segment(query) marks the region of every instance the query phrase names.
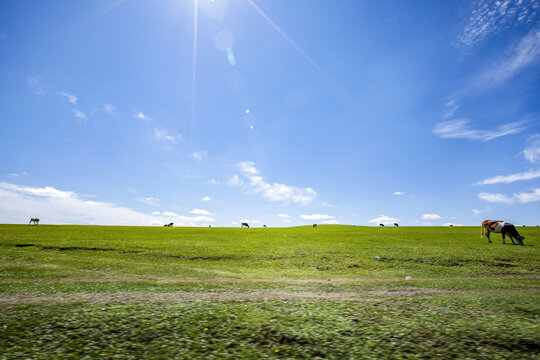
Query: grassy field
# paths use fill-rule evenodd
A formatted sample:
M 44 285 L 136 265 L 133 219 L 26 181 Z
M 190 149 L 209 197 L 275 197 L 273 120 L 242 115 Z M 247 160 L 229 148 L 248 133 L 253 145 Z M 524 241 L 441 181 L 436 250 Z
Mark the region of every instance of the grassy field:
M 492 234 L 493 245 L 480 238 L 480 227 L 419 227 L 381 228 L 331 225 L 318 227 L 270 228 L 263 229 L 0 225 L 0 359 L 41 358 L 203 359 L 275 358 L 396 359 L 421 358 L 538 359 L 540 347 L 540 228 L 518 228 L 525 237 L 525 246 L 503 245 L 499 234 Z

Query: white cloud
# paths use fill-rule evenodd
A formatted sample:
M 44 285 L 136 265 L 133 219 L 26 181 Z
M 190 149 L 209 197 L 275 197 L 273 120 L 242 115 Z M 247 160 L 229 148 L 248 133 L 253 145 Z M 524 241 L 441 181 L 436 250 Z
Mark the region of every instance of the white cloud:
M 151 206 L 157 206 L 158 204 L 158 199 L 153 197 L 146 197 L 138 199 L 141 202 Z
M 441 218 L 441 216 L 437 214 L 423 214 L 421 217 L 422 219 L 427 220 L 436 220 Z
M 89 224 L 112 225 L 160 225 L 174 220 L 176 226 L 198 226 L 215 220 L 205 216 L 191 217 L 177 215 L 171 219 L 165 212 L 163 215 L 142 213 L 123 206 L 108 202 L 91 201 L 72 191 L 63 191 L 47 186 L 42 188 L 22 186 L 8 183 L 0 183 L 0 218 L 3 223 L 25 223 L 32 217 L 39 217 L 43 223 L 54 224 Z
M 525 129 L 524 122 L 515 122 L 501 125 L 492 130 L 477 130 L 469 128 L 468 124 L 470 121 L 466 119 L 459 119 L 437 123 L 432 133 L 443 138 L 460 138 L 474 140 L 488 141 L 499 137 L 518 133 Z
M 257 224 L 261 222 L 259 220 L 255 220 L 243 219 L 244 220 L 240 220 L 240 222 L 250 223 Z
M 28 76 L 27 79 L 27 83 L 30 88 L 33 89 L 35 94 L 42 95 L 44 94 L 44 90 L 42 88 L 41 83 L 42 77 L 38 75 L 34 75 L 32 76 Z
M 60 94 L 65 97 L 69 102 L 73 104 L 77 104 L 78 98 L 73 94 L 63 91 Z
M 523 151 L 525 159 L 532 163 L 536 163 L 540 162 L 540 134 L 535 134 L 528 139 L 527 144 L 528 142 L 527 148 Z
M 211 213 L 205 210 L 199 209 L 194 209 L 190 211 L 190 213 L 200 215 L 205 215 L 209 216 L 212 215 Z
M 335 220 L 326 220 L 321 222 L 323 223 L 321 224 L 339 224 L 339 221 Z
M 319 205 L 323 207 L 338 208 L 338 206 L 331 204 L 327 202 L 322 201 Z
M 497 203 L 514 204 L 519 203 L 523 204 L 527 203 L 540 201 L 540 188 L 536 188 L 532 193 L 514 193 L 511 197 L 503 194 L 493 193 L 481 193 L 477 196 L 482 199 L 489 202 Z
M 482 211 L 481 210 L 473 209 L 472 210 L 472 211 L 474 215 L 475 216 L 479 216 L 477 215 L 481 214 Z
M 285 223 L 292 223 L 292 220 L 288 219 L 283 219 L 281 220 Z
M 205 184 L 216 185 L 220 184 L 220 182 L 213 178 L 205 182 Z
M 462 224 L 453 223 L 451 222 L 446 222 L 448 223 L 444 223 L 443 226 L 462 226 Z
M 227 184 L 231 186 L 242 186 L 244 183 L 242 179 L 237 175 L 233 175 L 228 179 Z
M 163 140 L 168 141 L 174 144 L 178 141 L 182 139 L 181 135 L 180 134 L 176 135 L 169 135 L 167 130 L 163 128 L 154 128 L 154 137 L 159 140 Z
M 475 80 L 474 85 L 479 86 L 494 86 L 502 83 L 537 60 L 540 54 L 540 29 L 534 29 L 522 38 L 518 44 L 502 57 L 502 60 L 498 63 L 493 65 L 478 78 Z
M 285 214 L 278 214 L 278 217 L 285 218 L 289 218 L 292 216 Z
M 194 152 L 190 154 L 190 156 L 199 161 L 200 161 L 205 157 L 207 156 L 207 152 L 205 151 L 197 151 L 199 152 Z
M 403 192 L 395 191 L 393 194 L 398 196 L 403 195 L 405 194 Z
M 399 219 L 391 217 L 382 214 L 378 217 L 367 221 L 371 223 L 382 224 L 390 224 L 399 222 Z
M 162 213 L 162 215 L 171 217 L 175 217 L 180 216 L 174 212 L 170 211 L 166 211 Z
M 201 199 L 204 201 L 209 201 L 212 199 L 208 196 L 205 196 Z
M 300 217 L 305 220 L 327 220 L 335 218 L 332 216 L 324 214 L 317 214 L 307 215 L 302 214 Z
M 452 99 L 445 104 L 445 109 L 444 113 L 442 117 L 445 118 L 447 118 L 452 117 L 459 107 L 460 105 L 456 103 L 456 99 Z
M 135 117 L 142 120 L 147 121 L 151 121 L 151 118 L 147 116 L 141 112 L 139 112 L 135 114 Z
M 253 162 L 238 162 L 238 168 L 249 181 L 248 185 L 249 189 L 257 193 L 261 193 L 263 197 L 271 201 L 290 201 L 304 205 L 310 203 L 317 195 L 315 191 L 311 188 L 301 188 L 283 184 L 275 183 L 269 183 L 264 180 L 262 176 L 258 175 L 260 172 L 255 167 Z M 229 184 L 234 186 L 236 182 L 240 187 L 240 182 L 235 180 L 242 180 L 236 176 L 230 179 L 229 180 Z
M 514 1 L 504 0 L 497 1 L 485 0 L 481 0 L 475 2 L 473 10 L 463 30 L 458 37 L 458 44 L 463 47 L 469 48 L 481 41 L 505 29 L 525 23 L 532 23 L 537 17 L 538 11 L 540 4 L 538 0 L 523 1 L 523 0 Z
M 81 120 L 81 122 L 82 122 L 86 121 L 87 117 L 87 115 L 83 112 L 78 109 L 74 109 L 73 112 L 77 118 Z
M 159 211 L 156 211 L 152 212 L 152 215 L 160 215 L 160 212 Z
M 530 170 L 526 172 L 507 175 L 503 175 L 497 176 L 491 178 L 485 179 L 475 184 L 476 185 L 498 184 L 499 183 L 510 183 L 514 182 L 534 179 L 540 177 L 540 169 L 535 170 Z
M 254 163 L 255 162 L 251 162 L 243 161 L 244 162 L 239 162 L 237 167 L 239 168 L 241 172 L 247 175 L 255 175 L 259 174 L 259 171 L 255 168 Z
M 103 111 L 113 116 L 116 116 L 117 114 L 116 108 L 111 104 L 104 104 L 103 107 Z

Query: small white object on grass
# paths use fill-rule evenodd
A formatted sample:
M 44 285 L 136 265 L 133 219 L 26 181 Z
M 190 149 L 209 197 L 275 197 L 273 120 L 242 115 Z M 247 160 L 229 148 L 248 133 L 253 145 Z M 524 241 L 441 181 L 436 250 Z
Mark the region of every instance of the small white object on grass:
M 373 257 L 378 260 L 381 258 L 378 256 Z
M 286 234 L 284 234 L 284 237 L 286 237 Z
M 343 245 L 343 243 L 340 243 L 340 245 Z
M 412 277 L 410 276 L 406 276 L 405 280 L 412 280 Z

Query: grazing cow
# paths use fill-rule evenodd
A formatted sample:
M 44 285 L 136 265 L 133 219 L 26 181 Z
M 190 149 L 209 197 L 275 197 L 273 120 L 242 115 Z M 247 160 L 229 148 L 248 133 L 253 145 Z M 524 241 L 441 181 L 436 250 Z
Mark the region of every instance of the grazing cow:
M 265 228 L 268 226 L 264 225 L 262 226 Z
M 163 225 L 165 227 L 173 227 L 174 223 L 171 223 Z
M 482 222 L 482 233 L 481 237 L 483 238 L 484 230 L 486 231 L 486 235 L 490 244 L 492 242 L 489 236 L 491 232 L 496 233 L 501 233 L 502 235 L 503 244 L 505 244 L 505 236 L 510 237 L 511 241 L 515 245 L 514 239 L 516 239 L 518 245 L 523 245 L 523 241 L 525 238 L 518 233 L 514 225 L 510 223 L 502 221 L 496 220 L 486 220 Z
M 379 224 L 380 227 L 384 227 L 386 225 L 383 224 Z
M 241 225 L 242 228 L 245 227 L 249 228 L 249 224 L 246 222 L 242 222 Z
M 313 228 L 317 228 L 317 224 L 313 224 Z
M 394 223 L 394 227 L 399 227 L 399 224 L 398 223 Z
M 32 223 L 37 226 L 38 224 L 39 226 L 39 223 L 40 219 L 38 218 L 31 218 L 29 224 L 27 225 L 30 225 Z

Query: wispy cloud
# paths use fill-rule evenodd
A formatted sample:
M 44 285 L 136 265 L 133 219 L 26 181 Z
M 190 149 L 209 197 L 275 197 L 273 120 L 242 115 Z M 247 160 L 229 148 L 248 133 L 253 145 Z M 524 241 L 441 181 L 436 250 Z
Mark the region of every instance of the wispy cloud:
M 523 204 L 540 201 L 540 188 L 536 188 L 532 193 L 515 193 L 511 196 L 506 195 L 497 193 L 481 193 L 477 196 L 481 199 L 489 202 L 496 203 L 514 204 L 518 203 Z
M 540 29 L 534 29 L 522 38 L 517 45 L 511 48 L 501 61 L 493 65 L 489 68 L 474 81 L 474 86 L 494 86 L 502 83 L 537 60 L 540 56 Z
M 205 184 L 216 185 L 220 184 L 220 182 L 213 178 L 205 182 Z
M 56 224 L 89 224 L 112 225 L 160 225 L 171 221 L 180 226 L 196 226 L 205 225 L 216 220 L 206 216 L 189 217 L 167 212 L 150 214 L 142 213 L 126 207 L 120 206 L 110 202 L 102 202 L 87 200 L 83 196 L 72 191 L 63 191 L 50 186 L 42 187 L 31 187 L 5 183 L 0 183 L 0 219 L 5 222 L 12 223 L 25 223 L 32 217 L 40 217 L 43 223 Z
M 289 218 L 292 216 L 285 214 L 278 214 L 278 217 L 283 218 Z
M 154 137 L 159 140 L 171 142 L 171 143 L 175 144 L 183 138 L 180 134 L 176 135 L 170 135 L 166 129 L 162 128 L 154 128 Z
M 530 23 L 536 21 L 540 5 L 540 1 L 536 0 L 520 0 L 516 1 L 504 0 L 479 0 L 474 3 L 474 7 L 463 30 L 459 35 L 457 44 L 465 48 L 469 48 L 481 41 L 505 29 L 525 23 Z
M 208 196 L 205 196 L 201 199 L 204 201 L 209 201 L 212 199 Z
M 445 108 L 444 112 L 442 116 L 443 118 L 447 118 L 452 117 L 457 110 L 460 106 L 460 105 L 456 103 L 456 99 L 452 99 L 445 104 Z
M 116 116 L 117 114 L 116 107 L 111 104 L 104 104 L 103 106 L 103 110 L 104 112 L 110 114 L 108 115 Z
M 519 173 L 507 175 L 501 175 L 486 179 L 476 183 L 475 185 L 483 185 L 503 183 L 510 183 L 518 181 L 531 180 L 531 179 L 540 178 L 540 169 L 535 170 L 530 170 L 526 172 Z
M 74 109 L 73 112 L 76 118 L 77 118 L 81 121 L 79 122 L 85 122 L 87 119 L 87 115 L 83 112 L 78 109 Z
M 399 191 L 395 191 L 393 194 L 397 196 L 404 195 L 404 193 Z
M 489 141 L 499 137 L 519 133 L 525 129 L 524 123 L 523 121 L 504 124 L 498 126 L 492 130 L 479 130 L 470 128 L 469 125 L 470 121 L 466 119 L 459 119 L 437 123 L 432 133 L 443 138 L 459 138 L 473 140 Z
M 320 222 L 323 224 L 339 224 L 339 221 L 334 219 L 332 220 L 327 220 Z
M 243 180 L 237 175 L 236 174 L 232 176 L 227 180 L 227 184 L 234 187 L 241 186 L 244 184 Z
M 527 148 L 523 151 L 525 159 L 532 163 L 536 163 L 540 162 L 540 134 L 535 134 L 528 139 L 527 144 L 528 142 Z
M 33 90 L 35 94 L 43 95 L 44 91 L 41 84 L 42 78 L 40 75 L 33 75 L 27 77 L 27 85 Z
M 305 220 L 329 220 L 334 218 L 334 216 L 332 216 L 324 214 L 315 214 L 307 215 L 301 214 L 300 217 Z
M 399 222 L 399 219 L 381 214 L 380 216 L 370 220 L 367 221 L 371 223 L 382 224 L 390 224 Z
M 427 220 L 436 220 L 441 218 L 441 216 L 437 214 L 423 214 L 421 217 L 422 219 Z
M 141 112 L 137 112 L 135 115 L 135 117 L 141 120 L 146 121 L 151 121 L 151 118 L 147 116 Z
M 191 157 L 199 161 L 200 161 L 207 156 L 207 152 L 205 151 L 197 151 L 199 152 L 194 152 L 190 154 L 190 158 Z
M 269 183 L 265 181 L 263 177 L 259 175 L 260 171 L 256 168 L 254 162 L 239 162 L 237 166 L 240 171 L 247 181 L 243 181 L 238 175 L 234 175 L 228 182 L 231 186 L 245 186 L 251 191 L 262 194 L 263 197 L 271 201 L 290 201 L 304 205 L 309 203 L 316 197 L 317 193 L 311 188 L 303 188 L 277 183 Z
M 156 206 L 159 204 L 159 200 L 157 198 L 151 197 L 146 197 L 142 198 L 137 199 L 141 202 L 150 206 Z
M 77 96 L 76 96 L 73 94 L 69 93 L 65 91 L 62 91 L 60 94 L 66 98 L 69 102 L 73 104 L 77 104 L 78 100 Z
M 190 213 L 200 215 L 204 215 L 208 216 L 213 215 L 208 211 L 200 209 L 194 209 L 190 211 Z

